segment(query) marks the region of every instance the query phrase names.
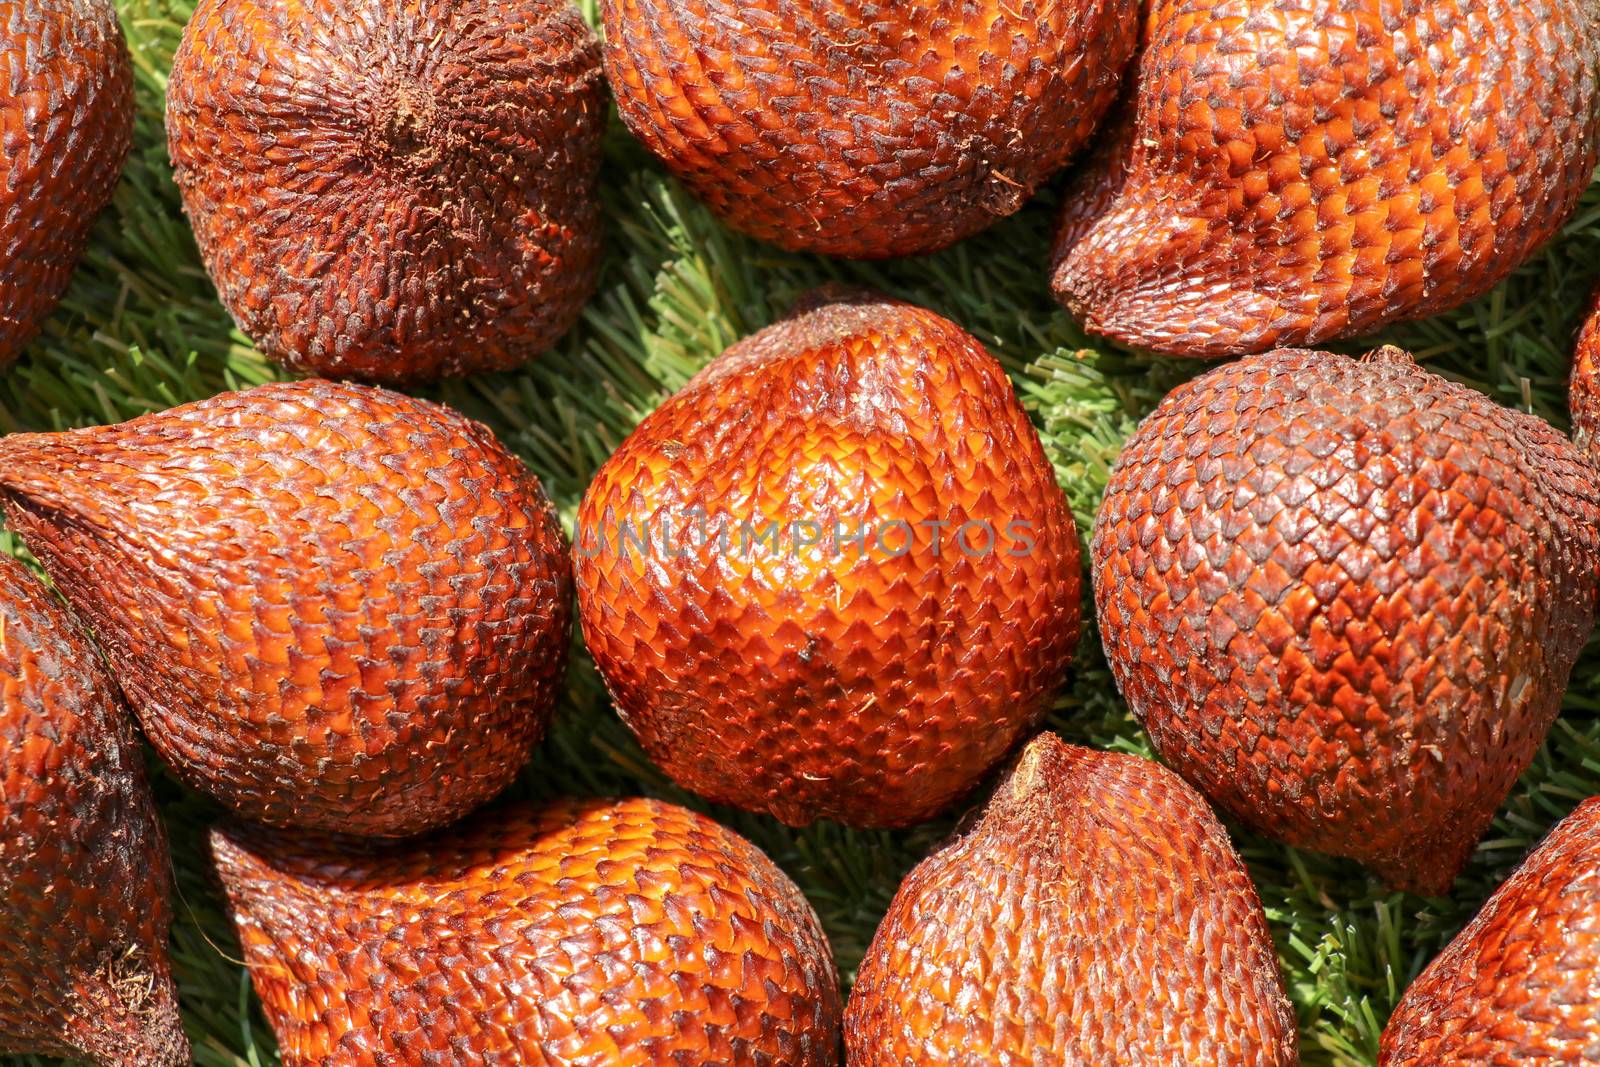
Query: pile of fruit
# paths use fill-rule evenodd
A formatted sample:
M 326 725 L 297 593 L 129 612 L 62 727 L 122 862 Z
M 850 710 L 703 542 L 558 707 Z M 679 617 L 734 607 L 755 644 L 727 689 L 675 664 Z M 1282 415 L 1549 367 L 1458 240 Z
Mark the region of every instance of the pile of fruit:
M 1289 1065 L 1301 1062 L 1306 1004 L 1237 840 L 1252 834 L 1360 867 L 1393 891 L 1445 899 L 1553 728 L 1600 611 L 1600 305 L 1571 345 L 1571 437 L 1384 344 L 1352 356 L 1316 348 L 1451 311 L 1493 292 L 1579 213 L 1600 156 L 1600 15 L 1583 0 L 1020 0 L 1016 4 L 603 0 L 604 44 L 568 0 L 199 0 L 161 77 L 171 176 L 214 291 L 253 351 L 304 377 L 223 390 L 104 426 L 19 428 L 0 438 L 0 514 L 30 566 L 0 555 L 0 1050 L 123 1067 L 235 1062 L 204 1028 L 173 955 L 174 883 L 161 800 L 205 805 L 204 881 L 179 882 L 220 903 L 283 1064 Z M 1017 258 L 1080 326 L 1160 377 L 1176 357 L 1230 360 L 1173 386 L 1116 448 L 1085 544 L 1060 469 L 1006 368 L 962 322 L 861 284 L 823 284 L 682 378 L 569 494 L 459 405 L 394 391 L 546 364 L 604 292 L 610 102 L 632 140 L 751 248 L 868 261 L 963 250 L 1067 170 L 1049 263 Z M 68 285 L 139 136 L 135 83 L 150 70 L 110 0 L 0 0 L 0 354 L 15 394 L 38 382 Z M 1414 979 L 1369 1051 L 1383 1067 L 1588 1063 L 1600 1048 L 1600 798 L 1571 797 L 1564 818 Z M 875 912 L 872 942 L 842 962 L 811 897 L 736 825 L 890 829 L 922 855 Z M 593 668 L 637 749 L 608 749 L 653 796 L 599 798 L 527 787 L 570 680 Z M 1155 759 L 1063 739 L 1059 697 L 1099 652 Z M 560 709 L 589 732 L 609 709 Z

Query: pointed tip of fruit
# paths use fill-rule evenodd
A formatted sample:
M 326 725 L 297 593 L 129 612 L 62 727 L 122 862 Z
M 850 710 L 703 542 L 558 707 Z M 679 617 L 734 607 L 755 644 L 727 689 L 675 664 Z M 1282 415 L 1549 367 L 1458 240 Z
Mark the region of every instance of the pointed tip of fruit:
M 1411 353 L 1395 345 L 1383 345 L 1375 349 L 1371 350 L 1362 357 L 1362 362 L 1371 363 L 1389 363 L 1409 365 L 1415 365 L 1416 361 Z

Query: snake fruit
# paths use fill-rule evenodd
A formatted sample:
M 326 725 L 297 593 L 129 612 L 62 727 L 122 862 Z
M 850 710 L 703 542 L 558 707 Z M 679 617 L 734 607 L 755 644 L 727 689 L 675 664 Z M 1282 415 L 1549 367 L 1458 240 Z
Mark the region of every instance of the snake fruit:
M 0 504 L 7 519 L 98 637 L 151 743 L 184 780 L 253 820 L 381 837 L 415 833 L 451 820 L 488 800 L 518 773 L 546 728 L 564 671 L 570 631 L 570 565 L 565 538 L 536 478 L 484 428 L 439 405 L 370 387 L 313 380 L 227 394 L 111 427 L 0 438 Z
M 58 303 L 86 247 L 92 225 L 113 194 L 132 142 L 134 118 L 132 65 L 112 0 L 0 0 L 0 214 L 0 367 L 14 361 Z
M 1157 0 L 1148 11 L 1134 97 L 1094 163 L 1067 196 L 1053 277 L 1056 294 L 1090 330 L 1129 344 L 1185 356 L 1219 357 L 1316 344 L 1447 311 L 1488 291 L 1561 229 L 1593 175 L 1600 146 L 1600 20 L 1585 0 Z
M 14 560 L 0 556 L 0 946 L 0 1053 L 28 1053 L 86 1060 L 108 1067 L 179 1067 L 190 1062 L 189 1047 L 180 1024 L 167 947 L 170 920 L 168 856 L 131 721 L 97 653 L 59 603 Z
M 910 3 L 760 0 L 603 0 L 607 69 L 623 122 L 663 164 L 729 225 L 785 248 L 855 258 L 883 258 L 938 250 L 1012 214 L 1083 147 L 1115 99 L 1138 36 L 1137 0 L 1037 0 Z
M 213 852 L 256 989 L 279 1040 L 285 1067 L 374 1067 L 397 1063 L 600 1065 L 835 1067 L 840 1007 L 829 945 L 810 906 L 786 875 L 750 843 L 703 817 L 660 801 L 565 801 L 540 808 L 517 806 L 481 817 L 430 840 L 357 853 L 336 842 L 241 829 L 213 834 Z
M 1113 472 L 1095 532 L 1093 551 L 1098 619 L 1115 678 L 1164 759 L 1221 807 L 1256 830 L 1292 844 L 1357 859 L 1394 887 L 1434 894 L 1445 892 L 1515 780 L 1529 764 L 1556 716 L 1572 668 L 1594 625 L 1600 557 L 1600 481 L 1578 449 L 1545 423 L 1422 370 L 1404 352 L 1386 347 L 1358 360 L 1322 352 L 1282 350 L 1222 367 L 1172 392 L 1137 430 Z
M 1204 800 L 1171 771 L 1137 757 L 1078 748 L 1046 733 L 1029 744 L 985 805 L 950 841 L 915 868 L 901 886 L 859 970 L 846 1013 L 846 1042 L 850 1067 L 920 1067 L 1043 1062 L 1071 1067 L 1137 1063 L 1143 1067 L 1291 1067 L 1298 1063 L 1296 1021 L 1286 997 L 1266 920 L 1248 873 Z
M 168 135 L 178 183 L 210 274 L 235 321 L 269 356 L 301 372 L 385 382 L 413 381 L 515 367 L 549 348 L 573 324 L 597 282 L 600 251 L 597 181 L 606 106 L 598 43 L 567 0 L 200 0 L 177 52 L 168 89 Z
M 1600 837 L 1600 800 L 1590 799 L 1562 821 L 1487 902 L 1478 914 L 1409 988 L 1382 1035 L 1379 1067 L 1552 1067 L 1595 1062 L 1600 1033 Z
M 825 817 L 857 825 L 898 826 L 929 818 L 965 794 L 1038 724 L 1066 670 L 1079 633 L 1080 564 L 1076 528 L 1040 442 L 999 363 L 968 333 L 932 312 L 869 294 L 829 291 L 807 300 L 792 316 L 734 345 L 641 424 L 600 470 L 581 505 L 575 567 L 584 635 L 622 716 L 651 756 L 678 783 L 705 796 L 802 824 Z

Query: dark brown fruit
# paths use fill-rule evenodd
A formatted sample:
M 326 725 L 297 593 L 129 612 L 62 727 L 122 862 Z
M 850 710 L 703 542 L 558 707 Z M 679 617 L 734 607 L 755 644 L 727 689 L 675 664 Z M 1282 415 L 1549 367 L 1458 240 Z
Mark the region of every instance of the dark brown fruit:
M 1057 295 L 1090 330 L 1130 344 L 1188 356 L 1213 357 L 1308 345 L 1446 311 L 1486 292 L 1559 230 L 1593 175 L 1600 143 L 1600 23 L 1584 0 L 1155 0 L 1147 18 L 1136 99 L 1092 168 L 1067 197 L 1054 280 Z
M 981 230 L 1017 209 L 1082 147 L 1114 100 L 1138 36 L 1138 0 L 1024 0 L 997 4 L 753 0 L 603 0 L 607 68 L 624 122 L 667 167 L 728 224 L 786 248 L 861 259 L 934 251 Z
M 1513 783 L 1533 757 L 1555 717 L 1572 668 L 1594 624 L 1600 548 L 1600 488 L 1591 465 L 1548 424 L 1421 370 L 1404 352 L 1386 347 L 1360 360 L 1319 352 L 1281 350 L 1218 369 L 1170 393 L 1129 443 L 1112 475 L 1096 530 L 1093 553 L 1100 626 L 1116 680 L 1167 762 L 1238 819 L 1288 843 L 1358 859 L 1392 886 L 1436 895 L 1447 889 Z
M 168 133 L 177 179 L 209 270 L 238 325 L 272 357 L 303 372 L 386 381 L 420 380 L 515 366 L 547 349 L 575 322 L 597 279 L 601 237 L 596 190 L 606 106 L 598 43 L 567 0 L 200 0 L 177 54 L 168 92 Z
M 1592 310 L 1580 333 L 1575 353 L 1570 390 L 1570 407 L 1575 443 L 1600 462 L 1600 291 L 1597 291 Z
M 1559 825 L 1490 899 L 1476 917 L 1409 988 L 1382 1036 L 1380 1067 L 1552 1067 L 1600 1062 L 1600 839 L 1600 799 L 1590 799 Z
M 167 949 L 169 861 L 131 723 L 99 658 L 61 606 L 16 561 L 0 555 L 0 1052 L 84 1058 L 109 1067 L 175 1067 L 189 1062 L 188 1045 L 179 1021 Z
M 1079 630 L 1080 564 L 1076 529 L 1047 457 L 1002 368 L 971 335 L 929 311 L 874 296 L 833 293 L 732 347 L 640 425 L 598 473 L 582 504 L 576 570 L 584 635 L 622 715 L 653 759 L 685 788 L 799 825 L 824 816 L 857 825 L 898 826 L 929 818 L 967 792 L 1039 723 L 1067 668 Z
M 246 831 L 218 832 L 212 845 L 252 977 L 282 1048 L 285 1067 L 363 1067 L 403 1063 L 828 1067 L 836 1063 L 840 1006 L 829 946 L 812 909 L 791 881 L 753 845 L 700 815 L 655 800 L 567 801 L 489 813 L 434 839 L 361 855 L 334 843 Z
M 517 774 L 544 733 L 564 670 L 570 627 L 571 567 L 563 534 L 536 478 L 484 428 L 441 406 L 369 387 L 306 380 L 229 394 L 111 427 L 0 438 L 0 501 L 5 514 L 100 640 L 151 742 L 185 780 L 249 817 L 269 823 L 384 836 L 414 833 L 454 819 L 496 795 Z
M 1069 746 L 1048 733 L 1031 742 L 980 814 L 904 881 L 860 968 L 845 1018 L 850 1067 L 975 1067 L 992 1064 L 1169 1067 L 1287 1067 L 1298 1063 L 1296 1021 L 1285 994 L 1264 914 L 1247 872 L 1203 799 L 1168 770 L 1142 759 Z
M 0 368 L 14 361 L 58 303 L 87 244 L 92 224 L 113 195 L 132 141 L 134 112 L 131 63 L 112 0 L 0 0 Z

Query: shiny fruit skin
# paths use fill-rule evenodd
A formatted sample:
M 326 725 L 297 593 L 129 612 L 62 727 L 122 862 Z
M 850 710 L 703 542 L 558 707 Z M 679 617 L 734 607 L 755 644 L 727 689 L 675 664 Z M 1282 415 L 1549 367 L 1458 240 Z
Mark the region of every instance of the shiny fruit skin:
M 174 1067 L 189 1063 L 189 1048 L 179 1020 L 167 946 L 169 923 L 169 860 L 132 724 L 98 655 L 60 604 L 17 561 L 0 556 L 0 1053 L 28 1053 L 88 1060 L 109 1067 Z
M 391 1064 L 577 1065 L 582 1064 L 826 1067 L 836 1064 L 840 1007 L 830 949 L 813 910 L 787 876 L 749 842 L 701 816 L 657 800 L 563 801 L 544 807 L 515 806 L 480 816 L 433 839 L 358 854 L 336 843 L 240 829 L 213 834 L 213 852 L 254 983 L 281 1045 L 285 1067 L 376 1067 Z
M 86 247 L 94 221 L 112 197 L 132 142 L 134 114 L 131 62 L 112 0 L 0 0 L 0 368 L 15 360 L 59 302 Z
M 273 824 L 379 836 L 414 834 L 457 818 L 491 798 L 514 778 L 544 734 L 564 671 L 570 631 L 570 562 L 565 538 L 536 478 L 484 428 L 441 406 L 375 388 L 311 380 L 227 394 L 111 427 L 0 438 L 0 502 L 7 519 L 97 635 L 152 744 L 185 781 L 253 819 Z
M 1570 405 L 1574 442 L 1600 463 L 1600 291 L 1596 291 L 1592 309 L 1580 333 L 1574 356 L 1570 390 Z
M 1077 748 L 1048 733 L 1031 742 L 980 813 L 910 874 L 900 888 L 861 966 L 846 1012 L 846 1044 L 850 1067 L 982 1067 L 993 1064 L 1043 1064 L 1076 1067 L 1134 1064 L 1144 1067 L 1289 1067 L 1298 1063 L 1296 1021 L 1284 990 L 1265 917 L 1248 873 L 1204 800 L 1169 770 L 1137 757 Z
M 598 43 L 567 0 L 200 0 L 176 55 L 168 93 L 168 134 L 176 177 L 209 271 L 235 321 L 269 356 L 301 372 L 386 382 L 415 381 L 515 367 L 549 348 L 573 325 L 597 282 L 601 245 L 596 188 L 607 105 Z
M 1549 1067 L 1600 1062 L 1600 799 L 1590 799 L 1562 821 L 1486 903 L 1479 913 L 1409 988 L 1383 1033 L 1379 1067 Z
M 1067 196 L 1053 279 L 1057 295 L 1090 330 L 1124 343 L 1184 356 L 1220 357 L 1314 344 L 1449 310 L 1488 291 L 1561 229 L 1594 173 L 1600 142 L 1600 23 L 1581 0 L 1156 0 L 1148 13 L 1136 99 L 1094 164 Z
M 1011 215 L 1083 147 L 1115 99 L 1138 37 L 1138 0 L 1020 0 L 1014 2 L 847 3 L 827 0 L 603 0 L 607 69 L 625 125 L 712 210 L 733 227 L 788 249 L 867 259 L 936 251 Z
M 1361 359 L 1286 349 L 1219 368 L 1172 392 L 1130 440 L 1112 475 L 1096 529 L 1093 556 L 1101 633 L 1116 680 L 1165 760 L 1237 819 L 1280 841 L 1358 859 L 1394 888 L 1443 894 L 1555 719 L 1572 667 L 1594 625 L 1600 546 L 1600 486 L 1584 456 L 1548 425 L 1422 370 L 1404 353 L 1390 347 Z
M 584 636 L 624 720 L 656 763 L 684 788 L 797 825 L 826 817 L 854 825 L 903 826 L 932 817 L 968 791 L 1036 727 L 1063 678 L 1078 637 L 1081 580 L 1077 532 L 1042 446 L 1000 365 L 968 333 L 932 312 L 872 295 L 819 294 L 789 318 L 734 345 L 641 424 L 599 471 L 581 506 L 575 568 Z M 1006 535 L 1011 522 L 1026 522 L 1031 549 Z

